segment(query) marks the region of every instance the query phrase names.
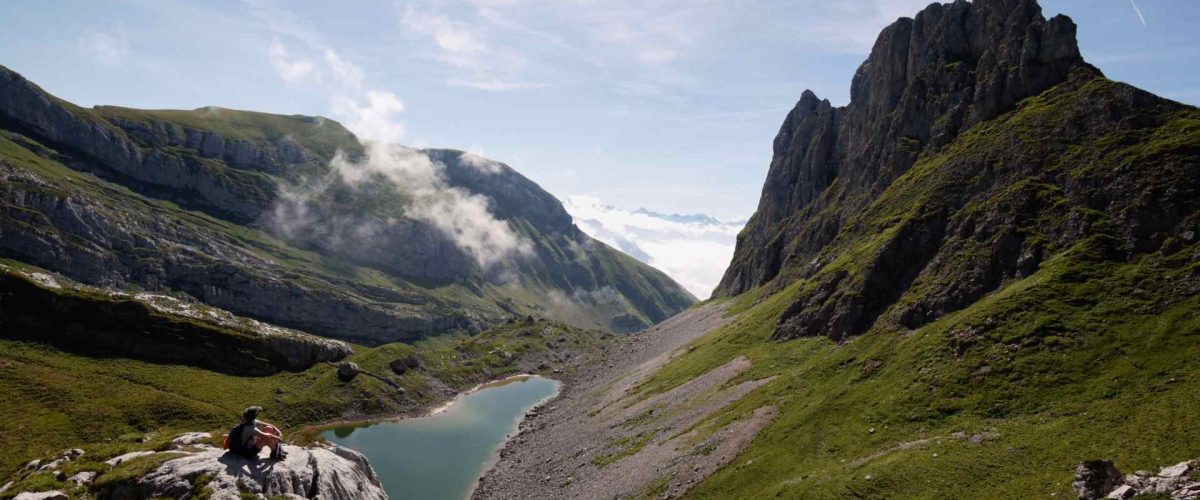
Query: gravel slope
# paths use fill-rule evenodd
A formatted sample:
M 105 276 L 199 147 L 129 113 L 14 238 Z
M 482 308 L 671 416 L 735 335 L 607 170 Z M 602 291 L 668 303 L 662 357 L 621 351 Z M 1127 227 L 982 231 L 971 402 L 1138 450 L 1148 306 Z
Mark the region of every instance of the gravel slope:
M 774 408 L 762 407 L 750 418 L 741 419 L 708 436 L 699 437 L 693 432 L 679 434 L 711 413 L 771 380 L 753 380 L 730 386 L 726 383 L 751 365 L 749 361 L 740 357 L 671 390 L 639 400 L 629 396 L 636 385 L 678 355 L 688 342 L 726 323 L 723 304 L 696 307 L 614 345 L 596 362 L 565 375 L 561 396 L 542 407 L 530 411 L 518 434 L 503 447 L 495 464 L 481 480 L 473 495 L 474 499 L 605 498 L 647 495 L 668 497 L 682 495 L 692 485 L 731 461 L 775 414 Z

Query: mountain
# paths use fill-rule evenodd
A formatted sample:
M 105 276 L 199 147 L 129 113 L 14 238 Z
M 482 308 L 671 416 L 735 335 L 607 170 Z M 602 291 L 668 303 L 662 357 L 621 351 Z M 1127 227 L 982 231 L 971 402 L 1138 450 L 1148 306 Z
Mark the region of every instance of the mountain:
M 1072 498 L 1077 464 L 1085 481 L 1090 465 L 1109 459 L 1120 470 L 1154 470 L 1200 456 L 1200 436 L 1190 430 L 1200 423 L 1200 316 L 1200 110 L 1108 79 L 1080 56 L 1073 21 L 1061 15 L 1046 20 L 1036 0 L 962 0 L 932 5 L 885 28 L 851 82 L 851 102 L 838 107 L 806 90 L 781 125 L 757 210 L 739 236 L 731 263 L 711 301 L 610 351 L 605 376 L 577 381 L 587 398 L 566 397 L 555 404 L 563 418 L 544 420 L 509 449 L 477 498 L 501 498 L 542 483 L 564 495 L 599 491 L 609 496 L 682 496 L 702 498 Z M 543 466 L 542 456 L 563 456 L 588 446 L 578 457 Z
M 85 109 L 52 96 L 13 71 L 0 66 L 0 256 L 58 272 L 85 285 L 168 293 L 243 316 L 310 333 L 370 344 L 413 340 L 450 331 L 475 332 L 513 316 L 542 315 L 585 327 L 630 331 L 656 323 L 689 306 L 695 299 L 664 274 L 581 233 L 557 199 L 506 165 L 455 150 L 419 150 L 362 142 L 336 122 L 318 117 L 276 115 L 211 107 L 189 110 L 143 110 L 106 106 Z
M 564 203 L 578 226 L 588 234 L 666 273 L 697 296 L 708 296 L 720 279 L 723 268 L 729 261 L 738 232 L 745 225 L 744 221 L 722 221 L 705 214 L 662 214 L 641 208 L 631 211 L 604 204 L 597 199 L 585 196 L 571 196 Z

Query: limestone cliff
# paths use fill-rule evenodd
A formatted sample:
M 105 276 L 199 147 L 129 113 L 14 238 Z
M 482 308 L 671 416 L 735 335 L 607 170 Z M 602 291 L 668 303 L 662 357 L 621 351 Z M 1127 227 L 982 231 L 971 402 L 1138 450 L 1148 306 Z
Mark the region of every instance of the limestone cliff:
M 209 305 L 274 324 L 370 344 L 419 338 L 448 331 L 474 332 L 514 315 L 539 314 L 583 326 L 621 330 L 636 329 L 663 320 L 696 300 L 666 275 L 588 237 L 576 228 L 558 200 L 507 165 L 452 150 L 427 150 L 439 183 L 481 199 L 495 218 L 510 227 L 531 251 L 495 269 L 478 263 L 448 229 L 409 215 L 406 194 L 394 189 L 352 189 L 331 175 L 334 157 L 361 160 L 364 146 L 340 124 L 325 118 L 275 115 L 211 107 L 192 110 L 144 110 L 107 106 L 86 109 L 56 98 L 13 71 L 0 68 L 0 255 L 59 272 L 88 285 L 179 292 Z M 325 188 L 300 205 L 305 223 L 300 230 L 274 217 L 289 194 L 316 185 Z

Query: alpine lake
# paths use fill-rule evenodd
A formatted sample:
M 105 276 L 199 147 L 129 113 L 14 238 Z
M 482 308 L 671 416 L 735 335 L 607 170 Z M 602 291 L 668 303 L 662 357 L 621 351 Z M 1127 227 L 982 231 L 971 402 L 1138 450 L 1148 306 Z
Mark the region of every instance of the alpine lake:
M 367 424 L 350 424 L 331 428 L 323 433 L 324 437 L 334 443 L 357 450 L 367 456 L 391 499 L 458 500 L 468 497 L 479 478 L 490 464 L 502 443 L 513 433 L 528 410 L 555 395 L 561 382 L 537 376 L 519 376 L 491 383 L 459 395 L 456 399 L 426 416 Z

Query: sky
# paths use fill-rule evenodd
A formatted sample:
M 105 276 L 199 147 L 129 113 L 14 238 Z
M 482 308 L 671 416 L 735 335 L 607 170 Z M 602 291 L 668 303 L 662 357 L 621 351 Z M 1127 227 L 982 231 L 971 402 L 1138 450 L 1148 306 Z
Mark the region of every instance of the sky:
M 641 207 L 662 214 L 703 213 L 727 221 L 744 220 L 753 213 L 770 159 L 770 144 L 784 116 L 806 88 L 840 106 L 848 100 L 850 80 L 880 29 L 899 17 L 914 15 L 928 0 L 444 0 L 368 0 L 357 2 L 245 0 L 190 2 L 178 0 L 55 1 L 9 0 L 0 3 L 0 61 L 56 95 L 84 106 L 108 104 L 147 108 L 195 108 L 209 105 L 290 114 L 322 115 L 339 120 L 361 136 L 413 146 L 465 149 L 511 165 L 561 199 L 589 200 L 577 206 L 606 206 L 631 213 Z M 1076 19 L 1083 56 L 1111 77 L 1185 103 L 1200 104 L 1200 3 L 1192 0 L 1042 0 L 1046 15 L 1064 13 Z M 693 272 L 718 276 L 725 264 Z M 695 262 L 721 261 L 711 254 Z M 721 252 L 732 252 L 732 235 Z M 679 281 L 699 282 L 675 272 Z

